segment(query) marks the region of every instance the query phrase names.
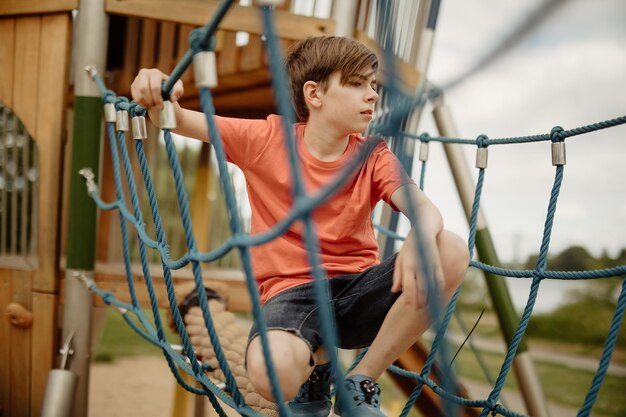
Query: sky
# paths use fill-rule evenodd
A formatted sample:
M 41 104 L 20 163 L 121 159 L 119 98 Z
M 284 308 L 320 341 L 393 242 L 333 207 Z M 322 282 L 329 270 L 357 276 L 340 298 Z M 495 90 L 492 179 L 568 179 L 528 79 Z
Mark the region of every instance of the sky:
M 622 0 L 568 0 L 531 33 L 497 60 L 453 89 L 446 91 L 445 97 L 462 138 L 473 138 L 483 133 L 492 138 L 521 136 L 548 133 L 556 125 L 569 129 L 626 115 L 626 3 Z M 551 241 L 551 252 L 556 253 L 572 245 L 585 245 L 595 256 L 606 250 L 614 257 L 626 244 L 626 124 L 602 131 L 566 139 L 567 163 Z M 489 147 L 489 160 L 482 200 L 482 206 L 501 261 L 524 261 L 530 253 L 538 253 L 555 170 L 551 164 L 550 143 L 543 142 L 534 144 L 501 145 Z M 464 72 L 495 46 L 536 8 L 541 0 L 521 2 L 512 0 L 443 0 L 441 6 L 427 78 L 436 85 L 444 85 Z M 466 222 L 441 145 L 432 143 L 426 179 L 425 192 L 441 210 L 447 227 L 466 237 L 468 233 Z M 437 135 L 430 108 L 426 108 L 419 129 Z M 473 169 L 476 148 L 466 147 L 466 159 Z

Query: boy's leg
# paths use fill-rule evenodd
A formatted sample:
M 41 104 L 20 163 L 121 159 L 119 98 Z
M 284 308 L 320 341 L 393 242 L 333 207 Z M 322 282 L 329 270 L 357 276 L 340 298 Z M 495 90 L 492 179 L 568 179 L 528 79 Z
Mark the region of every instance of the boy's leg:
M 309 377 L 313 369 L 312 357 L 309 345 L 301 338 L 290 332 L 282 330 L 269 330 L 267 333 L 274 367 L 284 396 L 286 401 L 290 400 L 297 394 L 299 389 Z M 247 350 L 246 361 L 249 379 L 259 394 L 270 401 L 274 401 L 272 393 L 272 387 L 267 372 L 260 336 L 256 336 L 250 342 Z
M 269 330 L 268 335 L 272 358 L 280 386 L 291 414 L 297 417 L 328 417 L 332 405 L 330 392 L 332 376 L 330 366 L 326 361 L 324 349 L 320 347 L 313 356 L 308 344 L 301 338 L 292 333 L 282 330 Z M 259 394 L 269 401 L 273 401 L 272 387 L 267 372 L 260 337 L 256 336 L 249 345 L 247 355 L 247 365 L 249 378 Z M 323 364 L 314 367 L 313 362 Z
M 365 375 L 376 381 L 387 368 L 391 364 L 415 342 L 429 326 L 430 321 L 427 315 L 427 308 L 416 309 L 406 302 L 405 295 L 401 294 L 387 314 L 379 331 L 368 351 L 357 366 L 348 375 Z M 442 290 L 443 302 L 447 303 L 462 280 L 469 262 L 469 256 L 466 243 L 458 236 L 445 230 L 440 233 L 437 243 L 443 268 L 444 280 L 444 286 Z

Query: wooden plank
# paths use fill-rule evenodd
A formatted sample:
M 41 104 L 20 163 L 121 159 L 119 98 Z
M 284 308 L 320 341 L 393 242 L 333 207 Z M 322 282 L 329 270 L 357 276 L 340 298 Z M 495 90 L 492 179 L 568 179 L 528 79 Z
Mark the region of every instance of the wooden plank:
M 70 164 L 72 152 L 72 142 L 73 130 L 68 128 L 65 145 L 63 148 L 63 160 L 68 162 L 63 164 L 62 183 L 63 194 L 60 196 L 61 200 L 60 232 L 59 247 L 64 249 L 67 248 L 68 228 L 68 223 L 70 200 L 70 194 L 71 172 L 72 168 Z M 73 126 L 73 105 L 67 109 L 66 116 L 67 117 L 66 126 Z
M 178 41 L 176 57 L 176 63 L 178 63 L 186 53 L 189 48 L 189 38 L 190 34 L 195 27 L 191 25 L 178 25 Z M 183 73 L 181 79 L 186 86 L 193 81 L 193 72 L 189 69 Z
M 226 269 L 204 268 L 203 273 L 204 281 L 209 284 L 214 283 L 227 288 L 227 295 L 230 311 L 250 312 L 250 300 L 242 272 L 238 270 Z M 96 263 L 94 279 L 99 289 L 113 292 L 121 301 L 130 302 L 125 272 L 122 263 Z M 154 264 L 149 266 L 160 308 L 169 308 L 166 290 L 161 266 Z M 150 304 L 140 264 L 136 263 L 132 267 L 134 281 L 138 299 L 141 305 L 147 308 Z M 189 267 L 182 270 L 172 271 L 175 286 L 188 285 L 193 280 L 193 275 Z M 106 306 L 99 297 L 94 294 L 93 301 L 94 306 L 99 307 Z M 64 296 L 61 292 L 60 304 L 64 303 Z M 64 273 L 60 273 L 61 279 L 64 280 Z
M 116 90 L 117 92 L 121 89 L 128 90 L 137 73 L 138 61 L 138 54 L 140 30 L 140 19 L 129 17 L 126 20 L 126 29 L 124 47 L 124 53 L 123 68 L 121 72 Z
M 57 246 L 59 230 L 58 223 L 60 184 L 63 142 L 65 127 L 65 108 L 70 58 L 71 34 L 71 16 L 66 13 L 45 16 L 41 18 L 41 41 L 39 55 L 39 85 L 37 109 L 37 128 L 35 136 L 39 152 L 39 205 L 45 209 L 38 211 L 38 250 L 39 268 L 33 279 L 33 290 L 47 292 L 58 292 L 58 284 L 56 273 L 58 261 Z
M 57 309 L 58 297 L 56 294 L 51 294 L 32 292 L 32 311 L 34 319 L 32 329 L 32 346 L 31 361 L 32 365 L 31 374 L 31 416 L 40 416 L 47 382 L 48 374 L 55 366 L 56 351 L 55 347 L 58 346 L 56 338 Z
M 174 45 L 175 40 L 176 26 L 174 23 L 166 22 L 160 22 L 158 57 L 157 68 L 161 69 L 164 73 L 169 74 L 173 69 L 175 64 Z
M 247 89 L 217 96 L 214 97 L 214 102 L 216 109 L 227 108 L 245 108 L 249 109 L 270 108 L 274 107 L 274 100 L 272 86 L 263 86 L 253 89 Z
M 142 22 L 141 37 L 141 41 L 139 53 L 139 68 L 152 68 L 156 65 L 155 52 L 157 22 L 153 20 L 145 20 Z
M 66 11 L 70 11 L 74 9 L 78 9 L 79 0 L 2 0 L 0 3 L 0 16 L 14 15 L 35 14 L 50 13 Z
M 0 314 L 2 314 L 0 321 L 0 403 L 3 408 L 3 415 L 11 416 L 12 414 L 10 397 L 11 399 L 10 370 L 10 360 L 12 343 L 11 342 L 11 325 L 8 320 L 4 317 L 6 307 L 12 302 L 12 288 L 11 271 L 7 269 L 0 269 Z
M 11 344 L 10 359 L 11 411 L 11 417 L 30 417 L 31 367 L 31 346 L 32 328 L 26 329 L 22 329 L 11 325 L 9 339 Z M 28 310 L 32 310 L 31 289 L 31 278 L 32 272 L 28 271 L 12 271 L 11 278 L 13 289 L 13 294 L 12 301 L 20 304 Z
M 13 63 L 14 67 L 13 108 L 14 112 L 21 120 L 31 136 L 35 136 L 36 129 L 37 111 L 38 78 L 39 72 L 39 54 L 41 17 L 23 17 L 16 20 L 15 35 L 15 58 Z
M 256 35 L 250 35 L 248 44 L 242 47 L 240 55 L 239 68 L 240 71 L 248 71 L 258 69 L 265 64 L 263 60 L 264 52 L 264 47 L 260 36 Z
M 37 268 L 37 264 L 34 260 L 29 258 L 22 255 L 15 255 L 3 254 L 0 258 L 0 269 L 9 269 L 28 270 L 32 270 Z
M 212 173 L 210 158 L 211 149 L 210 145 L 203 143 L 200 153 L 198 166 L 194 175 L 194 189 L 190 197 L 191 213 L 193 230 L 196 237 L 197 249 L 200 251 L 209 251 L 210 221 L 213 205 L 209 196 Z
M 15 19 L 5 18 L 0 20 L 0 39 L 3 39 L 0 43 L 0 102 L 12 109 L 13 106 L 13 75 L 14 67 L 13 63 L 14 59 L 15 23 Z
M 205 3 L 178 1 L 174 6 L 170 0 L 106 0 L 106 13 L 126 15 L 200 26 L 205 26 L 218 8 L 218 2 L 209 2 Z M 279 37 L 287 39 L 300 39 L 311 36 L 332 35 L 335 31 L 335 25 L 334 20 L 305 16 L 295 15 L 283 10 L 275 10 L 276 30 Z M 231 7 L 219 26 L 222 30 L 237 31 L 243 31 L 258 35 L 263 33 L 262 25 L 257 8 L 236 5 Z M 172 12 L 175 6 L 176 12 Z
M 403 85 L 402 88 L 408 89 L 411 92 L 415 91 L 420 85 L 422 78 L 422 74 L 409 64 L 400 59 L 396 59 L 394 62 L 395 69 L 398 74 L 389 74 L 388 70 L 383 60 L 383 52 L 377 42 L 367 36 L 365 32 L 357 30 L 355 38 L 366 45 L 376 53 L 379 59 L 378 81 L 384 85 L 390 76 L 394 76 L 398 77 Z
M 100 210 L 99 215 L 97 239 L 96 252 L 96 261 L 108 261 L 110 249 L 109 240 L 111 237 L 111 230 L 116 227 L 119 229 L 119 216 L 117 211 L 105 210 Z M 101 198 L 105 201 L 110 202 L 116 200 L 115 186 L 114 181 L 112 156 L 109 144 L 108 133 L 106 133 L 103 139 L 105 143 L 103 147 L 102 154 L 101 180 L 99 185 Z
M 218 83 L 220 80 L 221 76 L 235 73 L 237 69 L 237 62 L 240 49 L 236 45 L 236 32 L 228 31 L 222 31 L 223 34 L 222 39 L 222 46 L 217 55 L 217 61 Z

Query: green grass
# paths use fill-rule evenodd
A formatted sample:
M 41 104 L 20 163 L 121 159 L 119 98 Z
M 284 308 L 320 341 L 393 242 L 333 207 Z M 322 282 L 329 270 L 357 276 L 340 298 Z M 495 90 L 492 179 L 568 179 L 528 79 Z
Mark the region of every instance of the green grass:
M 583 404 L 594 374 L 589 371 L 570 368 L 566 366 L 536 361 L 535 366 L 545 394 L 549 400 L 578 409 Z M 593 409 L 594 412 L 617 417 L 626 415 L 626 378 L 607 375 L 605 379 Z M 463 349 L 455 361 L 458 374 L 462 377 L 490 385 L 476 359 L 470 350 Z M 505 355 L 492 353 L 483 353 L 483 357 L 493 378 L 497 377 Z M 505 383 L 505 389 L 518 390 L 516 379 L 511 370 Z
M 93 359 L 97 362 L 113 362 L 115 358 L 144 355 L 161 355 L 161 350 L 147 341 L 132 329 L 117 310 L 110 308 L 105 311 L 105 320 L 101 336 L 99 342 L 96 346 Z M 167 340 L 174 344 L 178 343 L 179 337 L 171 332 L 167 325 L 167 319 L 163 313 L 161 316 Z M 151 323 L 153 323 L 151 311 L 145 309 L 144 314 L 149 318 Z

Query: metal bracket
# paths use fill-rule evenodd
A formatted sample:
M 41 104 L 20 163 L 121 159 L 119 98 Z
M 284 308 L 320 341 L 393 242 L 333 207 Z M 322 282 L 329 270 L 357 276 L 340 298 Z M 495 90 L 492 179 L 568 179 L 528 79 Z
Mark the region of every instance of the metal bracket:
M 83 282 L 83 284 L 88 288 L 92 288 L 90 287 L 95 286 L 94 280 L 88 277 L 82 272 L 73 272 L 72 275 L 73 277 L 78 279 Z
M 68 358 L 74 354 L 74 350 L 71 347 L 71 345 L 75 332 L 76 331 L 72 330 L 65 340 L 63 345 L 59 352 L 61 355 L 61 361 L 60 368 L 66 371 L 66 366 L 68 362 Z
M 93 65 L 86 65 L 83 69 L 93 78 L 97 75 L 98 75 L 98 72 L 95 66 Z
M 89 194 L 93 193 L 98 191 L 98 189 L 94 179 L 95 179 L 95 176 L 91 168 L 81 168 L 78 173 L 85 178 L 87 189 Z

